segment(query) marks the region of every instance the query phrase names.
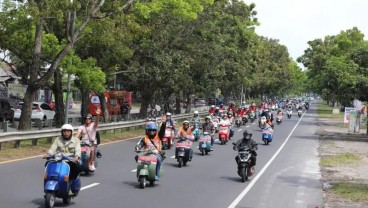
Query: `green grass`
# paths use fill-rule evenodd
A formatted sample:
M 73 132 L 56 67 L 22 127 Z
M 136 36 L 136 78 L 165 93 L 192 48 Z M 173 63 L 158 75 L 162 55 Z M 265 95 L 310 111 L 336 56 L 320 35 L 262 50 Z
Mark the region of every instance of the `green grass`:
M 333 114 L 332 111 L 333 111 L 334 107 L 328 105 L 324 103 L 317 103 L 317 114 L 322 118 L 331 118 L 332 120 L 339 121 L 343 121 L 344 115 L 344 113 L 343 112 L 339 112 L 339 114 Z M 336 109 L 340 109 L 342 107 L 340 106 L 336 107 L 335 107 Z
M 332 192 L 344 198 L 349 199 L 353 201 L 368 201 L 368 186 L 367 184 L 353 183 L 342 182 L 338 182 L 338 183 L 333 184 L 331 191 Z
M 340 166 L 356 164 L 360 162 L 361 161 L 360 157 L 356 154 L 348 153 L 342 153 L 344 154 L 339 154 L 330 156 L 326 156 L 322 157 L 320 161 L 320 165 L 326 167 L 336 167 Z

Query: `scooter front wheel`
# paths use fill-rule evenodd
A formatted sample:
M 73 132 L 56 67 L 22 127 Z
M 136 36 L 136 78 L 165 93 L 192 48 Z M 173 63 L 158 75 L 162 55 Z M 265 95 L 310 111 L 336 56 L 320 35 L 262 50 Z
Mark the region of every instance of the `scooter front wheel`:
M 178 166 L 181 168 L 183 164 L 183 159 L 184 158 L 180 157 L 178 159 Z
M 139 178 L 140 188 L 144 189 L 146 185 L 146 177 L 141 177 Z
M 45 204 L 46 208 L 54 208 L 55 200 L 55 194 L 50 192 L 48 192 L 47 194 L 46 192 L 45 199 Z

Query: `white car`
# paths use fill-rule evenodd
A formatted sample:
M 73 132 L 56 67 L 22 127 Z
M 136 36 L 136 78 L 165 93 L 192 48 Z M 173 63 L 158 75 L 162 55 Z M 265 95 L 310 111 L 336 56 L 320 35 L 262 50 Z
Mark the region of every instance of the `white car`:
M 47 103 L 39 102 L 33 102 L 32 111 L 31 120 L 37 120 L 35 119 L 43 120 L 54 119 L 55 113 Z M 16 107 L 14 114 L 14 118 L 15 120 L 19 120 L 21 115 L 22 107 L 23 109 L 23 102 L 20 102 Z

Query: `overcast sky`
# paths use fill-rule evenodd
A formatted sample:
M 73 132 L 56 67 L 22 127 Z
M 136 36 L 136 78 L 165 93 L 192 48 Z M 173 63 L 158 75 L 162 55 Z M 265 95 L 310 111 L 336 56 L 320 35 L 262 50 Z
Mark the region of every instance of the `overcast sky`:
M 336 35 L 343 31 L 350 29 L 356 26 L 359 30 L 365 34 L 366 41 L 368 37 L 368 0 L 243 0 L 248 4 L 252 2 L 256 4 L 257 17 L 261 25 L 256 28 L 257 34 L 279 40 L 280 44 L 284 45 L 288 48 L 290 56 L 295 60 L 304 53 L 304 51 L 308 46 L 307 41 L 319 38 L 323 38 L 328 35 Z

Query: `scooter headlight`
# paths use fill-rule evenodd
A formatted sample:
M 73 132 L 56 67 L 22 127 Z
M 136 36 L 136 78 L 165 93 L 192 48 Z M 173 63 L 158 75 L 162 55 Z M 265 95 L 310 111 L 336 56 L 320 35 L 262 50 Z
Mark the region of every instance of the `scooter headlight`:
M 62 154 L 60 153 L 56 154 L 55 153 L 55 157 L 54 155 L 56 161 L 58 161 L 62 160 Z

